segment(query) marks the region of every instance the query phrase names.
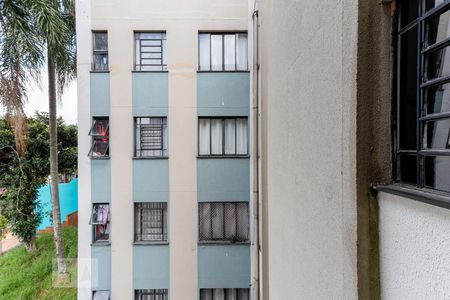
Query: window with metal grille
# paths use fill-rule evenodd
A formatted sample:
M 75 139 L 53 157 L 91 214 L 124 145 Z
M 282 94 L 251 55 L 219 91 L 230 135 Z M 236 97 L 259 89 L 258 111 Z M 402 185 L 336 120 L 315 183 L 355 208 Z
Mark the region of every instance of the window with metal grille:
M 109 204 L 94 204 L 93 207 L 91 216 L 90 223 L 93 227 L 93 242 L 105 242 L 109 241 Z
M 91 157 L 109 157 L 109 117 L 93 117 L 93 124 L 90 130 L 89 134 L 92 138 L 92 145 L 88 155 Z
M 248 288 L 218 288 L 214 289 L 200 289 L 200 300 L 250 300 L 250 295 L 249 297 L 250 292 Z
M 97 291 L 93 291 L 93 300 L 110 300 L 110 291 L 108 290 L 99 290 Z
M 166 289 L 138 289 L 140 290 L 135 290 L 135 300 L 168 300 L 168 290 Z
M 166 32 L 135 32 L 135 71 L 167 71 L 167 47 Z
M 139 117 L 135 119 L 135 157 L 166 157 L 168 154 L 168 142 L 167 117 Z
M 396 30 L 397 36 L 396 87 L 394 95 L 396 99 L 396 122 L 394 130 L 395 134 L 396 165 L 395 172 L 397 181 L 413 185 L 420 188 L 429 188 L 446 192 L 450 192 L 450 146 L 449 138 L 450 132 L 450 35 L 448 29 L 450 25 L 450 1 L 409 1 L 403 0 L 398 2 L 397 26 Z
M 243 32 L 238 33 L 199 33 L 199 71 L 248 71 L 247 33 Z
M 163 202 L 147 202 L 143 203 L 135 203 L 135 242 L 150 242 L 167 241 L 167 203 Z
M 241 242 L 246 242 L 249 238 L 249 223 L 248 202 L 201 202 L 199 205 L 199 241 L 218 241 Z
M 199 147 L 198 151 L 200 156 L 225 156 L 229 155 L 231 156 L 248 155 L 248 136 L 247 118 L 226 118 L 199 118 Z
M 108 36 L 106 31 L 92 31 L 93 41 L 93 48 L 92 71 L 109 71 L 108 52 Z

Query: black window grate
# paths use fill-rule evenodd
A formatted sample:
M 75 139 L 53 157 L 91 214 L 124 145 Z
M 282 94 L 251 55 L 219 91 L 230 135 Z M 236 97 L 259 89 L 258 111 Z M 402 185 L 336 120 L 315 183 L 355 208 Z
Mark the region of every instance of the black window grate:
M 250 290 L 247 288 L 217 288 L 213 289 L 200 289 L 200 300 L 226 300 L 230 299 L 237 300 L 249 300 L 250 298 Z
M 168 300 L 168 290 L 166 289 L 138 289 L 140 290 L 135 290 L 135 299 L 138 300 Z
M 161 202 L 153 203 L 147 202 L 149 203 L 135 203 L 135 218 L 136 222 L 135 235 L 135 241 L 139 242 L 141 241 L 150 242 L 163 241 L 167 241 L 167 203 Z
M 136 137 L 135 148 L 135 157 L 166 157 L 168 154 L 168 149 L 167 145 L 168 141 L 167 134 L 167 117 L 139 117 L 135 119 L 135 133 Z
M 248 202 L 201 202 L 199 205 L 199 241 L 217 241 L 240 242 L 246 242 L 249 238 L 249 225 Z

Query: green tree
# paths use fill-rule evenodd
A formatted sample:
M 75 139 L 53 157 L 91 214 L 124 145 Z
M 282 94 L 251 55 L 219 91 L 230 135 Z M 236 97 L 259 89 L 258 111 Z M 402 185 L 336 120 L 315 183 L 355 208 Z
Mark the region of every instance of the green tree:
M 0 0 L 0 101 L 6 109 L 7 118 L 14 131 L 17 153 L 22 156 L 26 151 L 27 130 L 23 108 L 26 97 L 26 83 L 30 78 L 39 81 L 43 66 L 47 63 L 49 100 L 50 163 L 51 188 L 52 192 L 52 211 L 54 226 L 54 234 L 58 269 L 58 273 L 63 276 L 67 273 L 64 258 L 64 247 L 61 234 L 58 182 L 57 133 L 57 94 L 61 95 L 69 82 L 76 77 L 75 24 L 75 9 L 74 0 Z
M 7 189 L 0 197 L 0 212 L 8 220 L 9 228 L 21 241 L 25 243 L 30 251 L 35 249 L 34 239 L 37 227 L 40 222 L 42 215 L 37 198 L 37 189 L 46 183 L 50 172 L 50 164 L 48 159 L 50 138 L 49 133 L 48 114 L 37 114 L 32 118 L 28 118 L 27 123 L 29 134 L 27 152 L 23 155 L 18 155 L 14 139 L 13 131 L 5 118 L 0 118 L 0 174 L 0 186 Z M 61 137 L 58 147 L 60 162 L 64 170 L 70 174 L 76 174 L 77 143 L 76 126 L 65 124 L 62 118 L 58 118 L 58 131 Z

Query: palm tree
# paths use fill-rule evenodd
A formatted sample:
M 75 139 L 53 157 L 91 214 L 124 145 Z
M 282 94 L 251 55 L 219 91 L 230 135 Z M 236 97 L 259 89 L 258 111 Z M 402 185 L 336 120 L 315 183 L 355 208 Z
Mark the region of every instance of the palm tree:
M 5 108 L 7 117 L 14 131 L 17 151 L 23 154 L 26 150 L 26 140 L 27 134 L 24 109 L 24 104 L 26 100 L 26 84 L 29 79 L 40 83 L 41 71 L 47 61 L 49 102 L 50 167 L 52 198 L 52 207 L 57 264 L 60 277 L 64 277 L 67 273 L 65 261 L 64 248 L 61 232 L 58 181 L 56 113 L 58 94 L 60 97 L 70 81 L 76 77 L 75 24 L 75 13 L 74 0 L 0 0 L 0 103 Z

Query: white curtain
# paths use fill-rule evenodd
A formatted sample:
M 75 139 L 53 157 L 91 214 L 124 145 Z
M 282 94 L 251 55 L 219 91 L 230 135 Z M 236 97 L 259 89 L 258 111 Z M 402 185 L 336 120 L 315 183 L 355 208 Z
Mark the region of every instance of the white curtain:
M 225 51 L 224 56 L 225 64 L 224 69 L 227 70 L 235 70 L 236 68 L 236 36 L 237 35 L 234 34 L 230 35 L 224 35 L 224 49 Z
M 211 58 L 212 70 L 222 70 L 223 63 L 222 58 L 223 60 L 223 36 L 221 35 L 211 35 Z
M 215 239 L 220 239 L 224 238 L 223 233 L 223 225 L 224 221 L 223 216 L 224 218 L 223 205 L 220 203 L 211 203 L 212 223 L 212 238 Z
M 199 119 L 199 154 L 202 155 L 209 155 L 210 153 L 210 119 Z
M 222 148 L 223 150 L 223 124 L 222 119 L 211 119 L 211 154 L 212 154 L 220 155 L 223 154 Z
M 227 295 L 225 300 L 236 300 L 238 299 L 237 296 L 237 289 L 233 289 L 235 288 L 231 289 L 227 289 Z M 245 298 L 238 298 L 240 299 L 244 299 Z
M 214 295 L 213 300 L 224 300 L 225 298 L 225 294 L 224 289 L 214 289 Z
M 247 147 L 248 147 L 247 134 L 248 130 L 247 129 L 247 119 L 245 119 L 241 118 L 236 120 L 236 131 L 237 153 L 235 154 L 239 154 L 244 155 L 248 154 Z
M 237 206 L 237 221 L 238 225 L 236 230 L 237 232 L 237 236 L 241 239 L 245 240 L 248 239 L 249 223 L 248 203 L 238 203 Z
M 200 70 L 210 70 L 210 56 L 211 52 L 210 45 L 210 34 L 200 34 L 199 37 L 199 64 Z
M 247 48 L 247 34 L 243 33 L 239 33 L 241 34 L 237 34 L 237 69 L 240 70 L 247 70 L 248 68 L 247 55 L 248 57 Z
M 211 237 L 211 217 L 210 219 L 211 213 L 211 204 L 209 203 L 201 203 L 200 206 L 200 238 L 203 239 L 210 239 Z
M 228 239 L 235 237 L 236 237 L 236 207 L 235 203 L 225 203 L 225 237 Z
M 235 119 L 225 119 L 225 154 L 236 154 L 236 123 Z

